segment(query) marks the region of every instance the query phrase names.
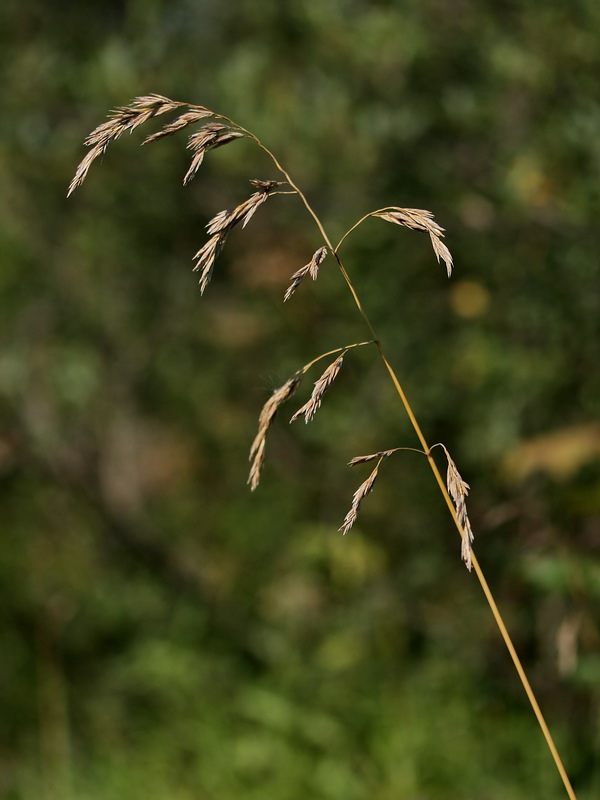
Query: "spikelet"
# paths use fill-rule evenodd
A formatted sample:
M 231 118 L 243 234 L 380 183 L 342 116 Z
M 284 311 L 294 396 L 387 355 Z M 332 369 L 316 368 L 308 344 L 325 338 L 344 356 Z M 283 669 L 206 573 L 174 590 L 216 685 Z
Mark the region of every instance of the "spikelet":
M 261 204 L 267 200 L 271 191 L 282 183 L 278 181 L 267 181 L 251 180 L 252 185 L 259 189 L 249 197 L 249 198 L 234 208 L 221 211 L 207 223 L 207 232 L 211 237 L 194 257 L 196 263 L 193 269 L 200 272 L 200 288 L 203 295 L 211 277 L 215 261 L 223 248 L 227 237 L 232 228 L 241 221 L 243 229 Z
M 233 209 L 227 209 L 220 212 L 214 217 L 210 221 L 207 226 L 207 233 L 211 235 L 231 228 L 241 221 L 244 228 L 259 206 L 266 201 L 269 195 L 267 191 L 260 191 L 254 193 L 245 201 Z
M 264 460 L 267 433 L 275 417 L 280 406 L 295 393 L 302 379 L 302 373 L 298 372 L 289 379 L 271 395 L 262 408 L 259 418 L 258 431 L 251 446 L 249 457 L 251 465 L 248 482 L 252 491 L 257 489 Z
M 171 111 L 182 105 L 160 95 L 154 94 L 134 98 L 128 106 L 120 107 L 110 112 L 108 120 L 97 127 L 85 138 L 84 144 L 91 148 L 79 165 L 68 189 L 67 197 L 83 183 L 92 164 L 96 159 L 104 154 L 110 142 L 115 140 L 127 131 L 132 131 L 152 117 Z
M 379 460 L 376 466 L 366 480 L 358 487 L 353 496 L 351 507 L 346 516 L 342 525 L 339 529 L 345 536 L 356 522 L 360 506 L 363 500 L 372 490 L 377 477 L 379 468 L 383 458 L 382 456 Z
M 419 230 L 428 232 L 437 261 L 442 260 L 446 267 L 449 278 L 453 268 L 453 260 L 449 250 L 442 240 L 444 236 L 444 230 L 433 218 L 433 214 L 429 210 L 394 207 L 389 207 L 370 214 L 390 222 L 407 227 L 414 230 Z
M 195 109 L 184 113 L 171 122 L 167 124 L 157 132 L 147 137 L 141 144 L 144 145 L 153 142 L 182 130 L 190 125 L 198 122 L 202 119 L 213 115 L 213 112 L 207 109 Z
M 199 131 L 192 134 L 189 138 L 187 147 L 193 152 L 192 160 L 183 180 L 184 185 L 190 182 L 197 172 L 207 151 L 224 145 L 238 138 L 242 138 L 246 135 L 244 133 L 220 122 L 211 122 L 204 125 Z
M 340 372 L 346 351 L 345 349 L 327 368 L 321 376 L 315 383 L 310 399 L 291 417 L 290 423 L 294 421 L 304 413 L 305 418 L 305 423 L 308 423 L 314 416 L 321 404 L 324 394 Z
M 317 280 L 319 267 L 327 255 L 327 247 L 320 247 L 313 255 L 310 261 L 296 272 L 292 276 L 291 280 L 292 282 L 288 288 L 284 296 L 284 302 L 290 299 L 305 276 L 309 273 L 313 280 Z
M 376 452 L 376 453 L 363 456 L 356 457 L 352 459 L 348 462 L 348 466 L 354 466 L 359 464 L 366 463 L 373 460 L 378 459 L 382 460 L 388 457 L 393 453 L 400 448 L 395 448 L 389 450 Z
M 474 535 L 471 526 L 467 513 L 466 502 L 470 487 L 462 478 L 457 468 L 448 451 L 444 445 L 440 444 L 446 456 L 448 465 L 447 474 L 447 488 L 453 501 L 455 508 L 457 517 L 461 530 L 462 541 L 461 546 L 461 557 L 470 572 L 472 566 L 471 546 L 474 539 Z
M 217 233 L 210 238 L 194 257 L 195 263 L 193 271 L 200 271 L 199 283 L 201 295 L 205 291 L 211 278 L 215 260 L 223 249 L 227 236 L 227 229 L 223 232 Z

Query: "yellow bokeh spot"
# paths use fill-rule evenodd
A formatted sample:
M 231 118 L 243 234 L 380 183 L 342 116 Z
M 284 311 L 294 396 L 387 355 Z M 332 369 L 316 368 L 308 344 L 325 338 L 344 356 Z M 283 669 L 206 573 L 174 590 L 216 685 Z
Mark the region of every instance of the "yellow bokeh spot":
M 486 288 L 477 282 L 469 280 L 458 281 L 451 289 L 449 298 L 452 309 L 458 316 L 465 318 L 476 318 L 486 313 L 490 304 L 490 295 Z

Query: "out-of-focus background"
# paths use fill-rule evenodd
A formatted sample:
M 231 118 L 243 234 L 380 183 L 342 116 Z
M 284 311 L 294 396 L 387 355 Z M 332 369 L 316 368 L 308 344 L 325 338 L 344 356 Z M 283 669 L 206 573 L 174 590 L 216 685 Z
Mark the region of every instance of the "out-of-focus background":
M 335 239 L 364 213 L 387 204 L 431 209 L 445 229 L 457 266 L 451 281 L 435 261 L 426 236 L 371 219 L 345 245 L 345 262 L 431 442 L 444 441 L 471 487 L 470 512 L 478 553 L 581 800 L 600 797 L 600 474 L 599 367 L 600 7 L 598 3 L 305 1 L 129 0 L 78 3 L 6 0 L 0 6 L 1 119 L 0 162 L 0 799 L 5 800 L 184 800 L 200 798 L 424 800 L 562 798 L 564 791 L 475 577 L 460 564 L 457 534 L 424 459 L 407 452 L 387 461 L 351 535 L 336 532 L 368 467 L 346 467 L 352 456 L 418 443 L 384 371 L 369 348 L 353 351 L 312 424 L 286 422 L 310 394 L 310 377 L 272 427 L 262 483 L 254 495 L 246 488 L 247 455 L 262 404 L 296 369 L 324 351 L 369 337 L 332 260 L 284 306 L 281 299 L 291 276 L 323 242 L 297 198 L 274 197 L 227 243 L 204 298 L 190 267 L 210 216 L 247 198 L 251 180 L 279 177 L 262 153 L 246 140 L 209 153 L 191 186 L 180 185 L 189 161 L 184 134 L 140 149 L 144 128 L 117 141 L 69 201 L 65 189 L 84 151 L 81 140 L 113 108 L 151 91 L 202 104 L 233 117 L 268 143 L 302 186 Z

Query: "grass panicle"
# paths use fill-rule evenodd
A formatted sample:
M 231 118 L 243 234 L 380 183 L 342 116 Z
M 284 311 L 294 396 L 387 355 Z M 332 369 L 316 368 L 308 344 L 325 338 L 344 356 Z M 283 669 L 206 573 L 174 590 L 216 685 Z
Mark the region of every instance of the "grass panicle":
M 179 109 L 187 109 L 174 120 L 144 139 L 143 144 L 153 142 L 184 130 L 208 117 L 214 118 L 189 135 L 187 148 L 192 152 L 191 162 L 184 178 L 185 185 L 195 176 L 207 152 L 241 138 L 249 138 L 268 156 L 282 177 L 283 181 L 251 181 L 257 191 L 242 203 L 213 217 L 207 227 L 210 238 L 194 257 L 194 270 L 200 272 L 200 292 L 204 292 L 211 276 L 215 260 L 221 251 L 232 228 L 241 222 L 243 228 L 273 190 L 286 182 L 291 191 L 276 193 L 296 194 L 317 226 L 324 242 L 306 265 L 293 274 L 283 301 L 289 300 L 307 274 L 317 279 L 319 267 L 328 253 L 332 254 L 371 337 L 370 341 L 349 345 L 318 356 L 278 388 L 265 403 L 259 417 L 258 430 L 250 450 L 251 467 L 248 482 L 253 491 L 258 485 L 265 456 L 267 434 L 282 403 L 294 395 L 307 369 L 323 358 L 335 354 L 336 358 L 315 383 L 310 399 L 293 415 L 292 421 L 303 414 L 307 423 L 320 406 L 325 393 L 340 371 L 347 349 L 373 343 L 392 382 L 420 444 L 420 448 L 400 447 L 354 458 L 349 462 L 352 466 L 377 460 L 375 468 L 354 493 L 351 506 L 340 529 L 345 535 L 356 521 L 362 501 L 372 490 L 383 460 L 397 450 L 413 450 L 425 456 L 462 541 L 461 556 L 469 570 L 474 570 L 538 722 L 570 800 L 576 797 L 552 737 L 487 581 L 472 549 L 473 533 L 466 509 L 466 499 L 470 487 L 462 478 L 446 447 L 442 444 L 447 460 L 446 481 L 442 478 L 412 407 L 339 254 L 340 248 L 349 235 L 371 216 L 414 230 L 428 233 L 436 260 L 444 262 L 449 278 L 453 269 L 453 258 L 444 241 L 444 230 L 428 210 L 390 206 L 369 212 L 350 227 L 334 247 L 319 217 L 303 192 L 272 152 L 251 132 L 227 117 L 200 105 L 177 102 L 156 93 L 135 98 L 130 104 L 112 111 L 109 118 L 87 136 L 84 143 L 90 149 L 77 168 L 68 190 L 69 195 L 82 184 L 95 160 L 104 154 L 109 144 L 127 131 L 131 132 L 152 118 Z

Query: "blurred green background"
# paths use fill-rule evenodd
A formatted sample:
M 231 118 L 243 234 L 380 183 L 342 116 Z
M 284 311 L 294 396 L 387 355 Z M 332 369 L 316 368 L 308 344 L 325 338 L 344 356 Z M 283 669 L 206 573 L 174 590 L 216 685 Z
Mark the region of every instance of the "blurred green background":
M 273 0 L 108 0 L 85 3 L 5 0 L 1 5 L 0 274 L 0 796 L 1 800 L 386 799 L 426 800 L 560 798 L 566 795 L 474 575 L 460 565 L 458 536 L 423 458 L 408 452 L 387 460 L 352 532 L 343 539 L 337 530 L 368 468 L 344 466 L 352 456 L 417 442 L 388 378 L 370 348 L 353 351 L 312 424 L 286 425 L 291 413 L 308 398 L 318 367 L 272 428 L 262 483 L 254 495 L 246 489 L 247 455 L 260 409 L 271 391 L 317 354 L 368 337 L 332 259 L 283 306 L 288 279 L 323 242 L 297 198 L 275 197 L 229 239 L 204 298 L 190 267 L 210 216 L 247 198 L 250 178 L 278 178 L 263 153 L 246 140 L 210 153 L 191 186 L 180 186 L 188 161 L 184 135 L 139 148 L 156 123 L 117 141 L 69 201 L 65 190 L 84 151 L 81 140 L 113 108 L 150 91 L 213 107 L 254 131 L 274 150 L 308 195 L 334 239 L 366 212 L 389 204 L 431 209 L 445 228 L 457 269 L 449 282 L 423 235 L 370 219 L 345 244 L 344 259 L 430 441 L 444 441 L 468 483 L 476 549 L 581 800 L 600 797 L 600 432 L 599 409 L 600 6 L 591 0 L 567 3 L 326 0 L 284 3 Z

